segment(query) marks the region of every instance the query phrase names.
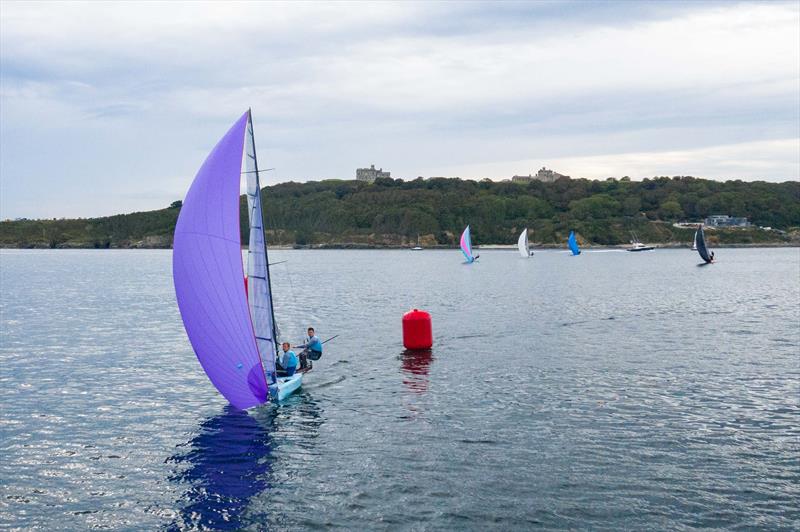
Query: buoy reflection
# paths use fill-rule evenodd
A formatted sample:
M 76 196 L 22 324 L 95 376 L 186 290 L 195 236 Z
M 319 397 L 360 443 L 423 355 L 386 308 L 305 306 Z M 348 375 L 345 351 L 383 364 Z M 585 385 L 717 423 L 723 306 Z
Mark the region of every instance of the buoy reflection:
M 413 392 L 421 394 L 427 391 L 429 383 L 429 376 L 430 366 L 433 360 L 433 355 L 432 350 L 405 350 L 401 355 L 402 364 L 403 380 L 404 385 Z

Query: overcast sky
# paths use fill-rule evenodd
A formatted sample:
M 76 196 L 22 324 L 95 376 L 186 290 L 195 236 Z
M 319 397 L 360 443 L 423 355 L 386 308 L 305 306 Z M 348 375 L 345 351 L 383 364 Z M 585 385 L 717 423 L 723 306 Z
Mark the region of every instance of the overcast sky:
M 391 171 L 393 177 L 446 176 L 502 179 L 535 171 L 543 165 L 574 177 L 689 175 L 711 178 L 780 181 L 800 179 L 800 3 L 608 2 L 450 3 L 160 3 L 150 2 L 33 3 L 1 1 L 0 13 L 0 218 L 93 216 L 160 208 L 183 196 L 208 151 L 242 112 L 252 106 L 260 163 L 273 168 L 266 183 L 355 177 L 355 168 L 375 164 Z

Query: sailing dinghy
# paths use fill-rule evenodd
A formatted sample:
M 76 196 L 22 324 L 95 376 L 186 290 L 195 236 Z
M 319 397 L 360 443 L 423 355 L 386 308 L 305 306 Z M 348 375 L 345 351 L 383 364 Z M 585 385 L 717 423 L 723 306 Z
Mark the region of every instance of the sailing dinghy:
M 694 235 L 694 237 L 692 246 L 692 250 L 697 251 L 697 242 L 698 232 L 696 231 Z
M 708 250 L 702 224 L 698 229 L 696 234 L 696 238 L 695 242 L 698 253 L 705 262 L 706 264 L 714 262 L 714 254 Z
M 570 231 L 568 242 L 568 246 L 571 251 L 573 256 L 577 256 L 581 253 L 575 235 L 574 231 Z
M 299 388 L 302 383 L 303 373 L 276 379 L 277 327 L 273 308 L 267 245 L 264 233 L 259 177 L 251 114 L 248 109 L 235 123 L 213 149 L 199 170 L 184 200 L 174 233 L 173 254 L 173 277 L 177 301 L 187 334 L 197 357 L 208 377 L 221 394 L 236 408 L 245 409 L 267 402 L 268 398 L 280 401 Z M 240 182 L 242 173 L 246 174 L 249 223 L 249 236 L 247 260 L 247 289 L 242 281 L 245 273 L 241 253 L 240 220 Z
M 462 233 L 460 240 L 460 248 L 466 259 L 465 263 L 470 264 L 476 261 L 479 257 L 479 255 L 473 255 L 473 251 L 471 241 L 470 226 L 468 225 Z
M 525 228 L 519 237 L 518 242 L 518 248 L 520 255 L 524 258 L 530 258 L 534 253 L 530 251 L 530 247 L 528 241 L 528 230 L 529 229 Z

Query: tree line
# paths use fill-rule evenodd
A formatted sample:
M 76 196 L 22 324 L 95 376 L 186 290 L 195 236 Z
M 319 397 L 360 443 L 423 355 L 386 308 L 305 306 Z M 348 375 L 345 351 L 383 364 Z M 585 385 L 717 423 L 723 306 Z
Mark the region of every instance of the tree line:
M 303 183 L 289 182 L 267 187 L 262 191 L 267 233 L 270 243 L 306 245 L 331 244 L 399 245 L 415 242 L 419 235 L 425 245 L 456 245 L 461 231 L 470 223 L 474 243 L 512 244 L 524 226 L 532 230 L 534 241 L 544 244 L 562 244 L 570 230 L 575 230 L 581 242 L 605 245 L 625 244 L 633 231 L 644 241 L 664 242 L 690 240 L 692 231 L 674 228 L 672 222 L 697 222 L 714 213 L 748 218 L 753 224 L 786 231 L 800 229 L 800 181 L 778 183 L 733 181 L 721 182 L 682 176 L 632 181 L 626 178 L 601 181 L 561 178 L 554 182 L 502 182 L 440 178 L 408 180 L 379 179 L 372 183 L 343 180 L 329 180 Z M 72 220 L 25 220 L 0 222 L 0 246 L 25 246 L 127 247 L 147 240 L 155 246 L 169 247 L 180 205 L 178 200 L 166 209 L 100 218 Z M 779 233 L 756 230 L 721 231 L 713 237 L 722 243 L 780 240 Z M 241 198 L 241 226 L 245 243 L 248 224 L 245 197 Z

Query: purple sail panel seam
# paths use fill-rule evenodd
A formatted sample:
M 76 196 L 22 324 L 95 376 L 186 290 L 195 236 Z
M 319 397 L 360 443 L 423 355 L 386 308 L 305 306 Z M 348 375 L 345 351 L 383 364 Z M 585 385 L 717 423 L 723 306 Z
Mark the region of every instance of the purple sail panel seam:
M 235 320 L 231 315 L 230 309 L 226 308 L 223 316 L 226 323 L 223 324 L 226 329 L 230 330 L 234 330 L 235 326 Z M 209 294 L 204 292 L 202 293 L 196 293 L 197 299 L 203 299 L 207 301 L 211 304 L 214 304 Z M 217 300 L 222 301 L 226 300 L 230 301 L 230 297 L 219 297 L 220 293 L 218 290 L 218 286 L 215 282 L 213 285 L 214 295 L 217 295 Z M 205 255 L 200 257 L 203 269 L 207 274 L 211 271 L 208 267 Z M 198 270 L 199 266 L 194 260 L 193 263 Z M 229 292 L 226 290 L 224 296 L 230 296 Z M 228 239 L 219 239 L 228 241 Z M 214 263 L 217 263 L 216 258 Z M 210 320 L 213 324 L 213 320 Z
M 207 319 L 209 323 L 213 324 L 214 329 L 219 333 L 223 329 L 233 330 L 235 322 L 227 311 L 224 315 L 224 321 L 227 323 L 217 323 L 206 311 L 206 307 L 202 306 L 199 310 Z M 193 285 L 191 289 L 197 300 L 203 300 L 209 303 L 209 307 L 214 306 L 214 302 L 208 293 L 203 291 L 198 292 Z M 202 258 L 202 266 L 195 261 L 192 261 L 193 268 L 190 268 L 189 271 L 199 271 L 201 267 L 208 273 L 209 271 L 204 258 Z M 213 338 L 209 343 L 219 351 L 225 351 Z M 214 289 L 215 295 L 219 295 L 215 285 Z M 242 352 L 246 352 L 246 349 L 242 349 Z
M 189 337 L 191 343 L 196 353 L 205 346 L 210 347 L 212 351 L 221 352 L 225 350 L 215 340 L 216 327 L 212 330 L 194 326 L 188 326 L 187 333 L 190 329 L 192 333 Z M 214 375 L 213 379 L 209 374 L 210 381 L 216 385 L 215 381 L 223 376 L 222 372 L 223 368 L 216 363 L 197 355 L 198 360 L 205 371 Z M 225 367 L 224 375 L 231 373 Z
M 199 345 L 207 345 L 217 352 L 225 352 L 224 346 L 220 345 L 216 339 L 223 332 L 226 325 L 215 320 L 208 314 L 204 305 L 194 310 L 205 317 L 205 322 L 209 324 L 209 330 L 204 328 L 192 327 L 196 334 L 200 334 L 203 337 L 196 339 Z M 196 287 L 192 286 L 188 288 L 196 298 L 198 300 L 203 300 L 213 304 L 207 293 L 198 291 Z M 191 261 L 190 265 L 184 263 L 183 268 L 189 275 L 193 275 L 200 270 L 200 265 L 195 261 Z M 225 368 L 227 374 L 235 373 L 226 366 L 221 366 L 217 363 L 208 362 L 204 363 L 202 359 L 198 357 L 205 370 L 206 366 L 220 369 Z M 246 349 L 240 349 L 246 346 L 240 346 L 239 352 L 246 353 Z M 193 347 L 196 342 L 192 342 Z M 237 341 L 236 344 L 242 344 Z
M 241 256 L 240 201 L 241 203 L 241 196 L 239 192 L 241 177 L 241 158 L 245 148 L 245 141 L 244 132 L 248 126 L 246 121 L 245 126 L 242 130 L 242 151 L 238 156 L 239 166 L 237 170 L 237 179 L 235 183 L 236 193 L 235 209 L 236 229 L 235 234 L 239 237 L 235 240 L 224 237 L 218 237 L 228 242 L 235 244 L 239 251 L 237 255 L 239 265 L 238 269 L 241 273 L 239 277 L 240 281 L 239 284 L 234 286 L 235 293 L 233 298 L 230 297 L 229 287 L 225 285 L 226 301 L 233 301 L 241 299 L 242 294 L 246 302 L 246 294 L 243 294 L 244 286 L 244 275 Z M 240 333 L 237 337 L 241 339 L 244 344 L 251 344 L 251 340 L 256 353 L 258 353 L 258 348 L 255 340 L 255 336 L 248 331 L 246 326 L 241 322 L 234 321 L 233 325 Z M 206 215 L 218 215 L 221 222 L 223 234 L 227 234 L 228 229 L 233 229 L 227 222 L 226 218 L 222 216 L 227 205 L 221 202 L 222 198 L 220 193 L 220 207 L 219 211 L 213 210 L 206 211 Z M 213 258 L 218 270 L 221 270 L 218 257 L 215 254 Z M 237 268 L 232 268 L 229 262 L 227 265 L 229 271 L 235 271 Z M 246 312 L 248 319 L 251 319 L 249 309 Z M 227 186 L 232 188 L 233 182 Z M 241 121 L 247 113 L 240 118 Z
M 247 328 L 242 326 L 241 322 L 237 323 L 235 319 L 229 324 L 230 330 L 238 330 L 240 334 L 237 335 L 238 338 L 247 339 Z M 221 299 L 224 301 L 234 301 L 236 294 L 234 294 L 234 298 L 231 298 L 230 287 L 226 286 L 224 288 L 226 298 Z M 223 270 L 221 269 L 218 257 L 215 253 L 213 257 L 214 264 L 217 266 L 217 270 Z M 231 311 L 236 311 L 227 304 L 225 309 L 226 317 L 230 318 Z M 244 279 L 242 276 L 239 286 L 243 291 Z M 229 271 L 230 269 L 231 264 L 227 264 Z M 256 338 L 252 337 L 254 343 Z M 246 339 L 244 343 L 249 343 Z M 229 239 L 223 239 L 229 242 Z M 218 289 L 215 285 L 215 291 Z
M 224 351 L 223 346 L 217 343 L 214 336 L 208 333 L 206 329 L 200 328 L 196 328 L 203 336 L 203 342 L 198 341 L 199 344 L 208 344 L 216 350 L 219 351 Z M 208 323 L 213 321 L 206 311 L 203 308 L 197 311 L 202 313 Z M 186 271 L 191 271 L 191 269 L 181 266 L 180 268 Z M 188 289 L 196 296 L 197 291 L 193 289 Z M 195 346 L 191 336 L 189 338 L 193 346 Z M 191 327 L 194 331 L 196 329 Z
M 212 238 L 216 239 L 221 240 L 235 244 L 241 245 L 240 241 L 238 241 L 222 236 L 215 235 L 207 233 L 203 233 L 195 231 L 179 230 L 174 234 L 189 235 L 193 235 L 208 238 Z
M 192 235 L 196 237 L 217 239 L 234 244 L 240 247 L 240 242 L 221 236 L 193 231 L 179 231 L 179 234 L 184 235 Z M 226 328 L 233 329 L 235 326 L 235 320 L 231 319 L 230 312 L 226 312 L 225 314 Z M 202 266 L 206 273 L 210 272 L 208 265 L 205 261 L 205 256 L 201 256 Z M 226 298 L 220 298 L 220 300 L 224 300 L 231 301 L 230 294 L 226 289 Z M 206 297 L 206 294 L 201 294 L 195 293 L 198 298 L 202 297 L 210 302 L 210 300 Z M 214 284 L 215 295 L 219 296 L 219 292 L 217 292 L 217 285 Z M 215 256 L 215 262 L 218 266 L 218 263 Z M 244 281 L 242 277 L 242 285 Z

